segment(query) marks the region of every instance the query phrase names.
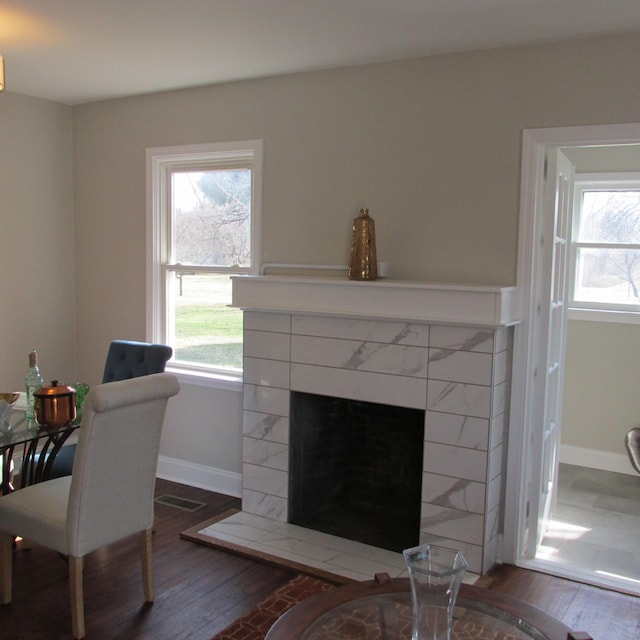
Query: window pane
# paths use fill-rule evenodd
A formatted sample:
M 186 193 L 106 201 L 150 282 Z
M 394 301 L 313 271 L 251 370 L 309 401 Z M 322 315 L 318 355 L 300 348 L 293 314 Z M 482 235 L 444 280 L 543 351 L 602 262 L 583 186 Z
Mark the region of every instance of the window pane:
M 577 254 L 576 285 L 573 298 L 578 301 L 589 302 L 599 302 L 617 304 L 640 304 L 638 288 L 640 284 L 640 250 L 579 248 Z
M 640 243 L 640 190 L 595 190 L 584 192 L 580 217 L 578 242 L 625 243 Z
M 172 173 L 172 209 L 173 227 L 171 260 L 176 263 L 210 266 L 248 266 L 250 261 L 251 203 L 251 169 L 224 169 L 220 170 L 177 172 Z
M 174 361 L 180 362 L 241 370 L 242 366 L 242 313 L 240 309 L 227 307 L 231 301 L 231 280 L 228 275 L 208 274 L 195 274 L 170 272 L 167 277 L 171 280 L 167 289 L 169 298 L 168 311 L 169 315 L 168 326 L 173 328 Z

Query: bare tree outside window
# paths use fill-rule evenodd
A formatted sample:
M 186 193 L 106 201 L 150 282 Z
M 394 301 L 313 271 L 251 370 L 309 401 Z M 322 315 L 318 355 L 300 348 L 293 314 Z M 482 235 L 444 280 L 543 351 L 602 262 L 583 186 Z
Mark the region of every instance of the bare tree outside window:
M 576 263 L 576 287 L 574 293 L 574 300 L 623 305 L 640 304 L 640 190 L 599 189 L 583 191 L 579 218 Z
M 174 261 L 178 263 L 218 266 L 248 265 L 250 260 L 251 202 L 251 170 L 216 170 L 204 172 L 191 172 L 174 175 Z
M 250 264 L 251 202 L 251 171 L 247 169 L 217 169 L 208 171 L 186 172 L 175 172 L 172 177 L 173 205 L 173 262 L 185 266 L 236 267 Z M 216 365 L 232 369 L 242 369 L 242 320 L 240 310 L 228 308 L 231 295 L 231 283 L 228 275 L 182 270 L 175 272 L 179 285 L 172 288 L 174 304 L 175 357 L 177 361 Z

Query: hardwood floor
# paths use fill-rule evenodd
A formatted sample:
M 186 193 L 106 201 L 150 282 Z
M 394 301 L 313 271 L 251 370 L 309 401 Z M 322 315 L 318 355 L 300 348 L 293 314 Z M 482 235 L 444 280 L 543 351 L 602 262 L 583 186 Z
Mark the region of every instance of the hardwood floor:
M 87 638 L 101 640 L 207 640 L 291 578 L 292 572 L 180 539 L 179 532 L 240 504 L 238 499 L 158 479 L 156 495 L 170 494 L 207 503 L 205 507 L 193 513 L 157 503 L 154 542 L 154 561 L 156 600 L 153 605 L 144 605 L 137 539 L 130 539 L 89 555 L 85 561 L 85 598 Z M 631 640 L 640 638 L 640 599 L 504 565 L 483 581 L 487 587 L 519 597 L 557 617 L 576 630 L 588 631 L 596 640 Z M 62 639 L 71 638 L 66 560 L 57 554 L 41 547 L 22 549 L 20 543 L 14 554 L 13 604 L 0 608 L 0 638 L 9 640 Z

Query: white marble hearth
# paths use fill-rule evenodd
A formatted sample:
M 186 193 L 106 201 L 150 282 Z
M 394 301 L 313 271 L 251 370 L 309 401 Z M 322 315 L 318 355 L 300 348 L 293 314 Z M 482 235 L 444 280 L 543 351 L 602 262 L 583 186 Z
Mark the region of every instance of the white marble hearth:
M 198 532 L 201 536 L 206 536 L 218 543 L 251 552 L 263 558 L 273 557 L 279 560 L 302 567 L 315 569 L 322 573 L 335 575 L 355 581 L 371 580 L 376 573 L 385 572 L 392 577 L 407 577 L 406 565 L 402 554 L 341 538 L 287 523 L 282 523 L 273 519 L 244 512 L 240 512 L 220 521 L 212 524 Z M 468 570 L 463 581 L 472 585 L 480 576 Z
M 234 279 L 234 304 L 245 308 L 244 359 L 243 513 L 287 527 L 289 474 L 289 416 L 290 392 L 298 391 L 425 410 L 424 457 L 421 508 L 420 541 L 451 545 L 464 551 L 471 572 L 484 573 L 495 563 L 502 526 L 502 502 L 507 425 L 513 315 L 513 290 L 467 287 L 454 304 L 453 290 L 446 290 L 447 308 L 457 315 L 448 321 L 437 310 L 423 311 L 423 320 L 416 318 L 416 288 L 386 282 L 372 299 L 364 295 L 356 305 L 348 300 L 370 290 L 371 283 L 348 283 L 349 299 L 326 299 L 331 291 L 343 287 L 343 281 L 323 281 L 322 289 L 305 287 L 307 299 L 300 293 L 300 278 Z M 282 294 L 288 280 L 294 282 L 295 296 Z M 492 301 L 476 310 L 477 294 Z M 402 321 L 404 298 L 412 313 Z M 426 300 L 429 288 L 426 284 L 417 297 Z M 261 287 L 257 301 L 252 302 L 256 287 Z M 324 300 L 312 295 L 321 290 Z M 318 310 L 321 302 L 327 313 Z

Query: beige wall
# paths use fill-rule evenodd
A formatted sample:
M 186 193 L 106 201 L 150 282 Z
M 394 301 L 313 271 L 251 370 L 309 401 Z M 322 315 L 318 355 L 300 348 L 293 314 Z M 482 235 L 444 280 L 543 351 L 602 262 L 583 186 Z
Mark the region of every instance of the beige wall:
M 634 67 L 640 57 L 640 34 L 438 57 L 273 78 L 89 104 L 73 108 L 79 375 L 88 379 L 99 377 L 107 344 L 114 337 L 145 338 L 145 148 L 153 146 L 264 138 L 264 261 L 343 264 L 347 260 L 350 222 L 360 207 L 367 206 L 376 221 L 379 255 L 389 261 L 391 278 L 506 285 L 515 283 L 522 129 L 529 128 L 631 122 L 639 120 L 640 88 Z M 205 400 L 206 393 L 175 401 L 182 424 L 169 424 L 162 453 L 239 472 L 240 448 L 240 417 L 235 393 L 213 392 L 224 419 Z M 225 447 L 199 448 L 207 431 Z
M 624 447 L 624 435 L 631 427 L 640 425 L 640 407 L 638 390 L 640 354 L 640 326 L 573 320 L 568 323 L 567 346 L 567 362 L 565 378 L 565 398 L 563 414 L 562 444 L 604 452 L 626 455 Z
M 27 352 L 34 347 L 38 349 L 42 372 L 46 379 L 56 378 L 73 382 L 75 378 L 75 290 L 72 169 L 72 108 L 50 102 L 8 93 L 0 94 L 0 262 L 2 275 L 0 303 L 0 391 L 22 390 L 27 366 Z

